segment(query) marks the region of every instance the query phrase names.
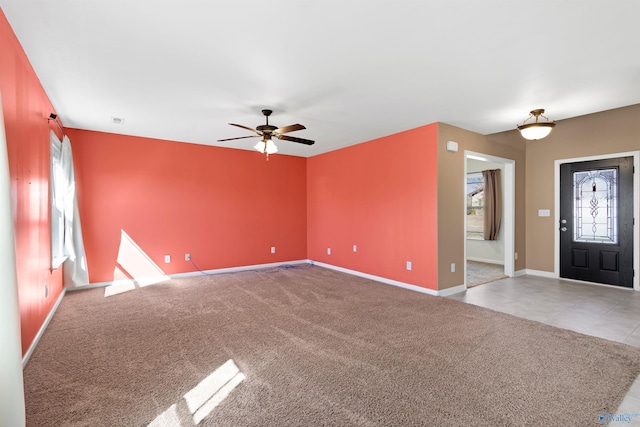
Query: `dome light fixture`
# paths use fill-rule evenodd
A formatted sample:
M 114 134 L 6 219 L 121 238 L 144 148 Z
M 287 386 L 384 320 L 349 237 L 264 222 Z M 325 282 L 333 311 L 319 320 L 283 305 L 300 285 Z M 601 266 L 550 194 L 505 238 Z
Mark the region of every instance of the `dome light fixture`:
M 517 126 L 518 129 L 523 137 L 528 140 L 538 140 L 544 138 L 549 135 L 556 123 L 542 114 L 546 111 L 543 109 L 535 109 L 530 112 L 529 116 L 522 124 Z M 538 121 L 541 116 L 548 121 L 542 122 Z M 535 117 L 535 122 L 527 123 L 530 120 Z

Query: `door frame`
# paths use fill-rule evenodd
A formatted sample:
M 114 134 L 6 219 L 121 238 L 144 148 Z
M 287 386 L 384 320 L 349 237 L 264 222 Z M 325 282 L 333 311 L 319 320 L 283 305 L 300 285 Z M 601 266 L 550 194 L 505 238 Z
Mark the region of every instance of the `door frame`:
M 562 164 L 596 160 L 600 160 L 624 157 L 633 157 L 633 163 L 635 171 L 633 178 L 633 187 L 632 194 L 638 195 L 640 188 L 640 151 L 615 153 L 584 157 L 563 159 L 555 160 L 554 165 L 554 272 L 553 274 L 555 278 L 560 278 L 560 235 L 559 227 L 560 215 L 560 167 Z M 633 266 L 635 273 L 633 280 L 633 289 L 639 291 L 640 287 L 640 244 L 639 221 L 640 223 L 640 197 L 636 196 L 633 202 L 633 215 L 634 219 L 633 232 L 633 249 L 634 253 Z M 601 284 L 604 286 L 611 286 L 617 288 L 621 288 L 618 286 Z M 594 283 L 592 282 L 578 281 L 581 283 Z M 573 279 L 562 279 L 565 280 L 575 280 Z
M 472 159 L 501 164 L 504 166 L 504 173 L 503 215 L 501 229 L 504 233 L 504 274 L 510 277 L 514 277 L 515 273 L 515 160 L 495 156 L 482 153 L 464 150 L 464 181 L 463 194 L 465 211 L 466 213 L 466 190 L 467 160 Z M 464 285 L 466 290 L 467 284 L 467 245 L 466 240 L 467 226 L 465 218 L 464 225 L 464 234 L 465 238 L 464 251 Z

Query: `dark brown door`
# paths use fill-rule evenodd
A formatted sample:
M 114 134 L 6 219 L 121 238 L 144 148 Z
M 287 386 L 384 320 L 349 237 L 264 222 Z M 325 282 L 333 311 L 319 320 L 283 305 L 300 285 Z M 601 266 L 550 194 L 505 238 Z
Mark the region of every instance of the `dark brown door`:
M 629 287 L 633 285 L 633 157 L 620 158 L 562 164 L 560 170 L 560 277 Z

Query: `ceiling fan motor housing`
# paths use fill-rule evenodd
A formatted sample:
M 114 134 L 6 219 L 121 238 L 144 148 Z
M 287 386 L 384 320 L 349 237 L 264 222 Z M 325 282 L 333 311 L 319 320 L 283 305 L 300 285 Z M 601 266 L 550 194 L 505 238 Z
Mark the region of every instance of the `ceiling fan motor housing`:
M 277 127 L 276 126 L 268 125 L 261 125 L 256 127 L 257 130 L 268 134 L 273 133 L 271 132 L 277 129 Z

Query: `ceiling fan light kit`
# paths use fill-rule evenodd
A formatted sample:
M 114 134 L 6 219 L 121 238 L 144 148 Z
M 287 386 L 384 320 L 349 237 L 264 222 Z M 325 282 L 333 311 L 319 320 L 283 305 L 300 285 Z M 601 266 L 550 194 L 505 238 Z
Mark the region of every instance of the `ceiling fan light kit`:
M 517 126 L 518 129 L 523 137 L 528 140 L 538 140 L 544 138 L 549 135 L 556 123 L 542 114 L 546 111 L 543 109 L 535 109 L 530 112 L 529 116 L 522 124 Z M 548 121 L 543 122 L 539 121 L 540 116 Z M 535 117 L 535 122 L 529 123 L 526 122 Z
M 278 151 L 277 147 L 274 142 L 270 139 L 265 139 L 255 144 L 254 149 L 255 149 L 261 153 L 265 154 L 266 153 L 267 155 L 276 153 Z
M 298 124 L 291 125 L 279 128 L 269 124 L 269 117 L 273 111 L 269 109 L 263 109 L 262 112 L 266 119 L 266 124 L 258 126 L 255 129 L 242 125 L 231 123 L 228 124 L 245 129 L 255 133 L 256 135 L 223 139 L 217 141 L 220 142 L 248 138 L 262 137 L 263 139 L 256 144 L 253 148 L 266 155 L 268 160 L 269 154 L 275 154 L 278 150 L 272 139 L 274 137 L 278 139 L 288 141 L 309 145 L 313 145 L 316 141 L 284 135 L 286 133 L 306 129 L 305 126 Z

